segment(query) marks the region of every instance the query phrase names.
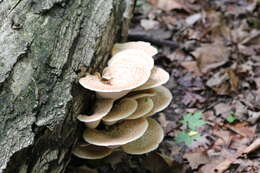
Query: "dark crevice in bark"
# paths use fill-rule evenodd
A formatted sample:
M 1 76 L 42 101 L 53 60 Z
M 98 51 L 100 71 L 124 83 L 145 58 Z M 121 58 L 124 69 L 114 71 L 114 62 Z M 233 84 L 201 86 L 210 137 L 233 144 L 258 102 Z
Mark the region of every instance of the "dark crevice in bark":
M 29 151 L 31 146 L 28 147 L 23 149 L 17 152 L 11 157 L 6 170 L 8 170 L 4 173 L 16 173 L 16 172 L 18 173 L 21 169 L 21 165 L 22 163 L 26 163 L 29 159 L 30 161 L 30 156 L 28 151 Z M 29 157 L 24 157 L 26 155 Z

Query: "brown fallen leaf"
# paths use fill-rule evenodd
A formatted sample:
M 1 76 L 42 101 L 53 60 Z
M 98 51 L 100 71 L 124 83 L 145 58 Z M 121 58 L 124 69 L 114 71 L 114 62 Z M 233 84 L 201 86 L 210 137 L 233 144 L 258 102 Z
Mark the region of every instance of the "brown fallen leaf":
M 208 80 L 206 84 L 216 92 L 217 94 L 222 95 L 228 95 L 233 92 L 238 91 L 239 87 L 239 79 L 236 73 L 235 73 L 233 69 L 229 68 L 229 69 L 222 70 L 216 73 Z
M 184 154 L 184 156 L 183 157 L 187 159 L 189 161 L 189 165 L 190 165 L 192 169 L 196 169 L 201 165 L 202 165 L 206 164 L 210 162 L 210 160 L 206 153 L 202 151 L 203 152 L 192 152 Z
M 190 72 L 194 73 L 195 75 L 200 76 L 202 75 L 197 65 L 197 62 L 195 61 L 184 61 L 186 62 L 182 62 L 181 65 L 183 67 Z
M 209 163 L 203 166 L 199 169 L 199 173 L 206 173 L 204 172 L 211 173 L 222 173 L 230 167 L 230 165 L 236 161 L 238 157 L 240 157 L 243 153 L 248 148 L 247 144 L 251 141 L 251 137 L 243 137 L 236 135 L 233 133 L 224 130 L 220 130 L 216 131 L 215 129 L 215 135 L 219 136 L 219 137 L 223 139 L 219 140 L 216 140 L 211 150 L 208 150 L 208 153 L 210 161 Z
M 229 75 L 230 90 L 233 91 L 237 91 L 238 89 L 239 79 L 237 75 L 235 74 L 234 70 L 228 69 L 227 68 L 228 77 Z
M 230 53 L 229 49 L 222 44 L 218 43 L 214 43 L 216 44 L 202 44 L 202 46 L 198 48 L 193 52 L 192 53 L 197 59 L 197 63 L 199 68 L 202 73 L 206 73 L 214 69 L 223 65 L 229 61 L 229 57 Z
M 256 128 L 254 126 L 252 127 L 248 126 L 248 123 L 246 122 L 241 122 L 237 123 L 233 125 L 228 124 L 225 126 L 234 132 L 244 137 L 248 138 L 252 138 L 254 137 Z
M 217 116 L 220 115 L 225 119 L 232 113 L 232 105 L 223 103 L 220 103 L 214 106 L 214 108 L 215 112 Z

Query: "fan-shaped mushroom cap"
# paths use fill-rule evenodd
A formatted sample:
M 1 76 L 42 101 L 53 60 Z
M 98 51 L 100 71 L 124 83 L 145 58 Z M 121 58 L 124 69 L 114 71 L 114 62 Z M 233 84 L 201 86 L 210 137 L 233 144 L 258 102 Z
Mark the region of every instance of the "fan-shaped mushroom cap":
M 151 98 L 147 97 L 142 97 L 144 98 L 137 99 L 138 106 L 135 112 L 126 118 L 127 119 L 136 119 L 141 117 L 145 115 L 151 111 L 153 107 L 153 102 Z
M 146 83 L 139 87 L 133 90 L 142 90 L 156 87 L 166 83 L 169 79 L 169 73 L 167 72 L 163 69 L 158 67 L 154 67 L 152 70 L 151 75 Z
M 148 124 L 149 122 L 148 128 L 142 137 L 132 142 L 126 144 L 122 146 L 122 148 L 126 153 L 133 154 L 142 154 L 155 150 L 159 145 L 163 139 L 164 134 L 163 131 L 163 130 L 159 124 L 154 120 L 150 118 L 148 118 Z
M 112 55 L 115 55 L 117 53 L 127 49 L 138 49 L 143 51 L 147 53 L 148 55 L 153 56 L 158 53 L 157 49 L 155 47 L 151 46 L 151 44 L 147 42 L 137 41 L 139 42 L 134 42 L 120 43 L 114 44 L 112 51 Z
M 95 128 L 97 128 L 101 121 L 102 120 L 99 120 L 91 122 L 86 122 L 84 123 L 86 127 L 94 129 Z
M 106 99 L 112 99 L 116 100 L 126 95 L 131 91 L 129 90 L 122 90 L 124 91 L 116 92 L 96 92 L 96 94 L 97 98 Z
M 78 145 L 73 149 L 72 153 L 78 157 L 80 158 L 87 159 L 100 159 L 105 157 L 111 154 L 113 150 L 109 148 L 101 146 L 97 146 L 89 144 L 81 144 L 83 145 Z
M 126 99 L 128 98 L 120 100 L 117 104 L 116 102 L 113 107 L 109 113 L 102 119 L 105 124 L 107 125 L 111 125 L 122 119 L 123 119 L 129 116 L 135 112 L 137 108 L 138 105 L 136 100 L 132 99 Z
M 130 92 L 126 97 L 128 98 L 135 99 L 139 99 L 145 97 L 151 97 L 156 95 L 156 90 L 152 88 L 150 89 L 144 90 L 134 91 Z
M 95 91 L 100 95 L 104 95 L 112 99 L 117 99 L 118 95 L 118 93 L 121 97 L 121 93 L 123 90 L 123 95 L 127 94 L 129 92 L 125 90 L 130 90 L 139 86 L 140 86 L 145 83 L 148 79 L 152 71 L 147 68 L 144 68 L 136 66 L 130 66 L 126 64 L 122 64 L 122 65 L 114 67 L 107 67 L 103 74 L 104 75 L 106 80 L 102 80 L 98 75 L 87 75 L 83 78 L 80 79 L 79 82 L 84 88 L 89 89 Z
M 118 124 L 111 126 L 111 128 L 110 129 L 102 130 L 90 129 L 86 129 L 83 134 L 83 137 L 85 141 L 91 144 L 101 146 L 109 146 L 122 145 L 128 143 L 137 139 L 141 137 L 145 132 L 148 127 L 148 123 L 146 119 L 144 118 L 140 118 L 138 119 L 130 120 L 126 120 Z
M 124 64 L 126 64 L 130 66 L 138 66 L 144 68 L 148 68 L 150 71 L 154 66 L 154 59 L 150 55 L 145 52 L 141 50 L 135 49 L 129 49 L 121 51 L 112 57 L 108 62 L 108 66 L 116 66 Z
M 155 89 L 157 93 L 154 97 L 151 97 L 153 101 L 154 105 L 153 109 L 146 115 L 147 116 L 145 117 L 150 116 L 160 111 L 161 111 L 167 107 L 170 103 L 172 99 L 172 95 L 170 91 L 165 87 L 164 86 L 160 86 L 153 89 Z
M 101 119 L 109 113 L 112 108 L 114 100 L 110 99 L 97 99 L 96 103 L 94 104 L 96 104 L 96 108 L 94 110 L 94 114 L 90 115 L 80 115 L 76 118 L 80 121 L 83 122 L 93 122 L 97 121 Z

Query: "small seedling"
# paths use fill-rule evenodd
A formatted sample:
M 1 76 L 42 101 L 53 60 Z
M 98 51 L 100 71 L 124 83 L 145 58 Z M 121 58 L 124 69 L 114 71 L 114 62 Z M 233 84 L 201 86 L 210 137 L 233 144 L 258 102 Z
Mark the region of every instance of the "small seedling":
M 193 141 L 199 138 L 201 135 L 196 131 L 197 129 L 207 123 L 205 121 L 201 119 L 202 113 L 203 112 L 197 112 L 193 114 L 191 113 L 184 115 L 183 120 L 180 121 L 182 124 L 186 126 L 187 129 L 188 130 L 179 132 L 175 138 L 175 141 L 178 143 L 184 143 L 188 146 L 191 146 Z
M 237 120 L 237 118 L 233 113 L 229 115 L 226 119 L 228 123 L 232 123 Z
M 206 122 L 205 121 L 201 119 L 202 113 L 203 112 L 197 112 L 193 114 L 190 113 L 185 115 L 184 114 L 183 120 L 180 122 L 183 123 L 185 126 L 186 124 L 186 127 L 194 131 L 196 131 L 199 127 L 203 126 Z
M 197 131 L 195 135 L 194 131 L 188 132 L 184 131 L 180 131 L 182 132 L 179 132 L 175 138 L 175 141 L 178 143 L 184 143 L 188 146 L 191 146 L 193 141 L 196 139 L 197 139 L 201 136 Z

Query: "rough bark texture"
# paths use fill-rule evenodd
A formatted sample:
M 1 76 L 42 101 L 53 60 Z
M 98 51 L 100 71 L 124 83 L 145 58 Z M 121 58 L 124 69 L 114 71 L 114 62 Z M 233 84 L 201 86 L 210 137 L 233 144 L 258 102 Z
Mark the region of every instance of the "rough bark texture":
M 81 67 L 92 67 L 87 69 L 92 71 L 103 67 L 106 62 L 112 45 L 122 25 L 123 17 L 126 13 L 127 5 L 124 0 L 0 0 L 0 131 L 0 172 L 11 173 L 42 173 L 48 172 L 57 173 L 64 172 L 70 158 L 70 149 L 77 139 L 77 128 L 78 124 L 75 118 L 83 109 L 83 105 L 89 97 L 85 90 L 79 87 L 77 83 Z

